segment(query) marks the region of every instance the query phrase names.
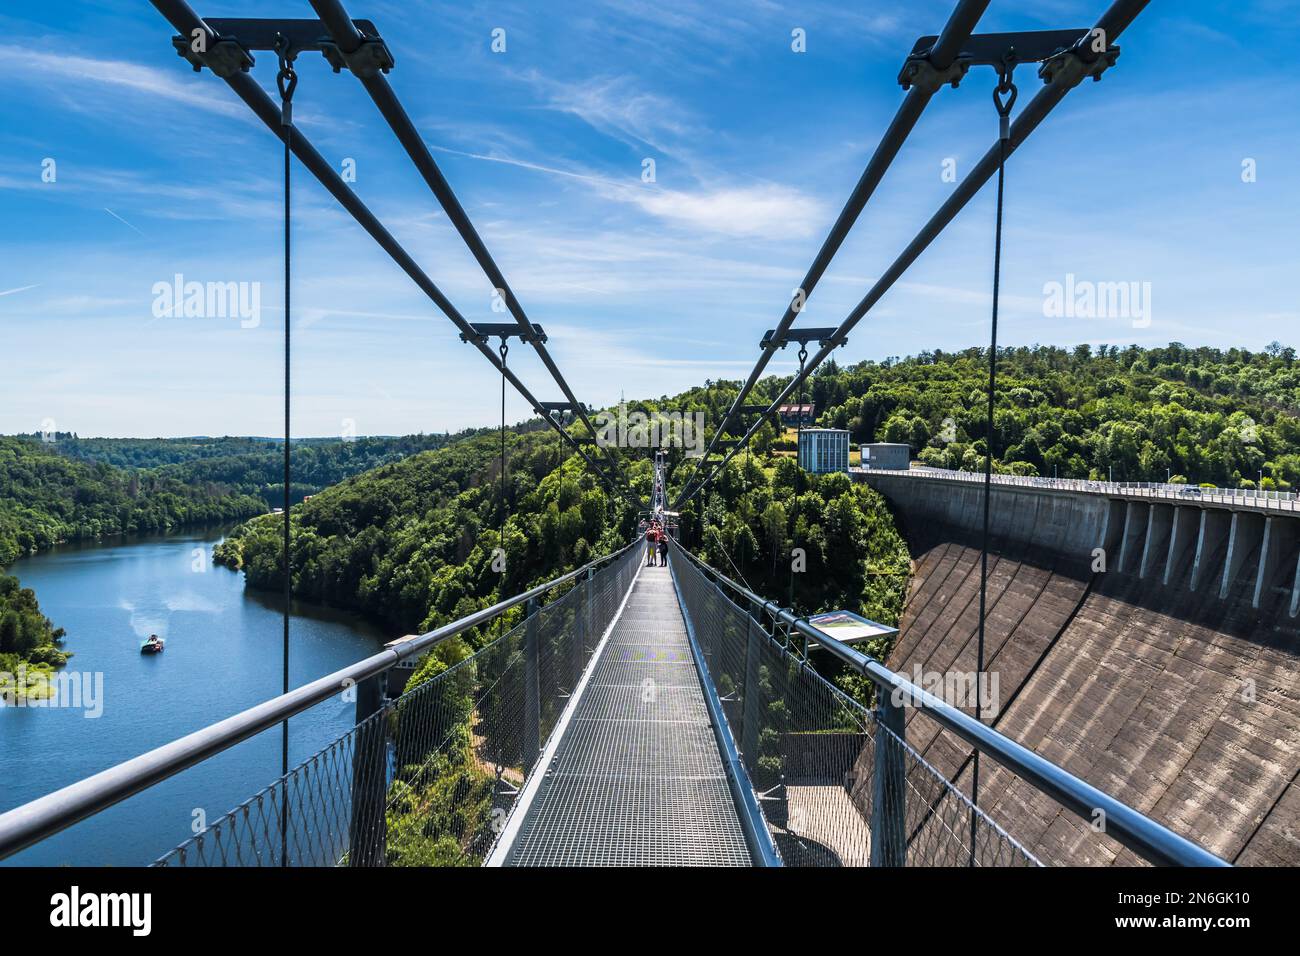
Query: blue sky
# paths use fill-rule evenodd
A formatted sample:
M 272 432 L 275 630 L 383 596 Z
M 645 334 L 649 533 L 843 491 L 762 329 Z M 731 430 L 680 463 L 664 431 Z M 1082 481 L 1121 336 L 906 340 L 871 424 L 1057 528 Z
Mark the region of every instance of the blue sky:
M 390 80 L 581 399 L 599 405 L 746 374 L 763 331 L 774 326 L 902 97 L 894 77 L 916 38 L 943 26 L 951 0 L 869 0 L 853 4 L 748 2 L 429 3 L 349 0 L 350 15 L 375 20 L 397 59 Z M 216 77 L 193 73 L 170 49 L 171 28 L 147 2 L 47 2 L 8 5 L 0 18 L 0 315 L 4 346 L 0 432 L 31 431 L 45 422 L 86 435 L 276 434 L 280 428 L 280 145 Z M 1073 92 L 1008 165 L 1002 341 L 1009 343 L 1169 343 L 1262 347 L 1273 339 L 1300 346 L 1299 113 L 1290 50 L 1300 41 L 1300 2 L 1155 2 L 1123 37 L 1118 68 Z M 302 169 L 295 170 L 295 433 L 308 435 L 433 432 L 496 421 L 499 380 L 436 309 Z M 331 162 L 356 161 L 356 190 L 471 321 L 498 321 L 483 277 L 357 81 L 309 53 L 299 64 L 297 124 Z M 836 325 L 954 187 L 940 175 L 948 158 L 961 177 L 997 136 L 989 72 L 937 95 L 802 316 L 801 325 Z M 857 328 L 839 358 L 849 361 L 981 344 L 987 339 L 993 209 L 988 187 Z M 261 283 L 261 324 L 245 329 L 236 318 L 155 318 L 153 286 L 180 273 L 189 281 Z M 1070 275 L 1088 281 L 1151 283 L 1151 321 L 1044 317 L 1044 285 Z M 1090 26 L 1104 1 L 992 2 L 980 31 Z M 200 14 L 311 16 L 307 2 L 245 3 L 197 4 Z M 541 399 L 560 398 L 541 365 L 517 347 L 510 359 Z M 272 89 L 275 59 L 261 56 L 253 74 Z M 1018 74 L 1024 104 L 1041 83 L 1027 67 Z M 807 52 L 791 51 L 792 29 L 806 30 Z M 506 52 L 490 51 L 493 29 L 506 30 Z M 641 182 L 644 159 L 656 161 L 656 183 Z M 1244 159 L 1255 160 L 1256 182 L 1242 182 Z M 56 181 L 42 182 L 44 159 L 55 159 Z M 794 356 L 783 352 L 771 369 L 789 372 Z M 509 417 L 524 417 L 523 400 L 511 397 Z

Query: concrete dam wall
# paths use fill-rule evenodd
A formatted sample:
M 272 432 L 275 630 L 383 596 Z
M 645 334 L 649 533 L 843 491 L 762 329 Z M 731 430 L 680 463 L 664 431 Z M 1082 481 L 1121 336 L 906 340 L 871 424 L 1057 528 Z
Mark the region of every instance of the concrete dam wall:
M 984 719 L 1007 735 L 1231 862 L 1244 865 L 1300 864 L 1300 515 L 1258 507 L 994 484 L 984 672 L 997 681 L 996 706 Z M 881 491 L 895 509 L 912 552 L 915 573 L 890 667 L 906 674 L 975 672 L 983 485 L 938 477 L 874 472 L 854 475 Z M 1136 864 L 1138 858 L 991 761 L 981 762 L 980 806 L 1044 862 L 1085 865 Z M 968 794 L 971 770 L 970 749 L 912 710 L 906 737 L 923 758 Z

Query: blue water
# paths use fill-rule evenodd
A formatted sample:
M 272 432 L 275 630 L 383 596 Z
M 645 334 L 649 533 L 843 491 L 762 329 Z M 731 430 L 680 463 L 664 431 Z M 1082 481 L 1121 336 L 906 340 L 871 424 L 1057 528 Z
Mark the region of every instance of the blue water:
M 69 633 L 63 647 L 75 654 L 64 670 L 102 676 L 102 714 L 90 719 L 91 709 L 0 707 L 0 811 L 4 811 L 247 708 L 282 691 L 282 608 L 275 598 L 245 590 L 242 575 L 211 564 L 211 547 L 222 538 L 218 531 L 136 539 L 123 543 L 61 547 L 20 561 L 8 570 L 36 592 L 44 614 Z M 279 777 L 281 733 L 277 727 L 10 858 L 5 864 L 143 865 L 190 836 L 195 819 L 214 819 Z M 295 601 L 291 623 L 290 686 L 297 686 L 374 653 L 384 638 L 378 631 L 349 616 Z M 355 705 L 338 697 L 290 720 L 291 763 L 304 759 L 352 727 Z M 167 639 L 164 653 L 142 656 L 138 646 L 153 632 Z

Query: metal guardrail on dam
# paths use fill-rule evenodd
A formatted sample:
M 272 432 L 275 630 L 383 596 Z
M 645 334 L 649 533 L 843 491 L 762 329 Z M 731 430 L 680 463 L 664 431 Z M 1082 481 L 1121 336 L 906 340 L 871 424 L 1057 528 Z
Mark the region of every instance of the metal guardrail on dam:
M 1131 484 L 993 475 L 990 483 L 995 496 L 1006 496 L 993 509 L 994 536 L 1013 539 L 1088 563 L 1104 551 L 1106 569 L 1168 586 L 1185 586 L 1189 592 L 1209 592 L 1226 601 L 1244 581 L 1246 603 L 1257 612 L 1276 605 L 1289 618 L 1300 616 L 1300 500 L 1290 492 L 1215 489 L 1163 484 Z M 982 500 L 983 474 L 927 468 L 902 469 L 852 469 L 853 478 L 868 482 L 925 521 L 952 524 L 974 534 Z
M 990 479 L 993 484 L 1029 488 L 1144 499 L 1159 499 L 1180 504 L 1210 504 L 1233 508 L 1259 508 L 1300 514 L 1300 496 L 1293 492 L 1276 490 L 1207 487 L 1187 484 L 1097 481 L 1093 480 L 993 474 Z M 850 468 L 851 473 L 913 477 L 981 483 L 986 479 L 983 473 L 918 466 L 907 469 L 875 469 L 867 466 Z

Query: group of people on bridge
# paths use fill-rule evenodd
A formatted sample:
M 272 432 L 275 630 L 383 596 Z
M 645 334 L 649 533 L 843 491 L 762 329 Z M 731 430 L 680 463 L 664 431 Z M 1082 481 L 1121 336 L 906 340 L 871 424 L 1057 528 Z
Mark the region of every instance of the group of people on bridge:
M 654 519 L 650 523 L 645 534 L 647 545 L 647 566 L 654 566 L 658 556 L 658 564 L 666 567 L 668 548 L 668 534 L 659 519 Z

